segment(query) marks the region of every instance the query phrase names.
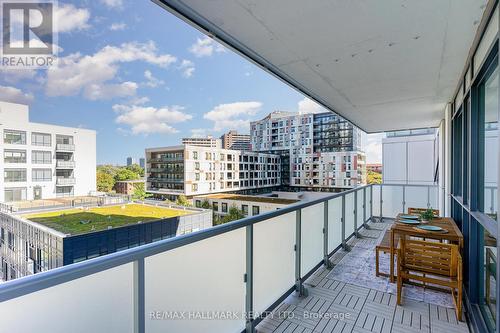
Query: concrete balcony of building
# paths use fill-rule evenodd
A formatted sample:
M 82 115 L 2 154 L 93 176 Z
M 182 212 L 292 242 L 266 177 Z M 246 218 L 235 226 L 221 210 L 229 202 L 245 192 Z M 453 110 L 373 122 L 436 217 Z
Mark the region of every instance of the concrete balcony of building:
M 69 160 L 56 160 L 56 168 L 61 169 L 71 169 L 75 168 L 75 161 Z
M 0 312 L 5 314 L 4 327 L 7 331 L 28 332 L 36 326 L 38 331 L 47 331 L 57 319 L 61 326 L 75 325 L 63 318 L 79 317 L 78 329 L 83 332 L 128 332 L 138 328 L 138 332 L 240 332 L 244 330 L 260 332 L 411 332 L 468 332 L 467 323 L 457 321 L 447 294 L 423 289 L 412 289 L 405 294 L 404 305 L 396 305 L 395 287 L 387 279 L 374 277 L 374 247 L 392 221 L 384 217 L 406 209 L 403 196 L 412 197 L 412 206 L 437 206 L 437 186 L 392 185 L 368 185 L 319 199 L 290 206 L 268 213 L 247 218 L 184 236 L 167 239 L 15 280 L 0 285 Z M 106 311 L 96 311 L 96 304 L 109 309 L 124 320 L 111 320 Z M 25 316 L 26 307 L 36 309 L 40 315 L 35 322 Z M 192 311 L 184 320 L 172 320 L 173 316 Z M 178 191 L 167 189 L 147 189 L 157 193 Z M 196 320 L 202 315 L 212 320 Z M 252 318 L 244 313 L 256 313 Z
M 73 144 L 65 144 L 57 143 L 56 146 L 56 151 L 67 152 L 71 152 L 75 151 L 75 145 Z
M 76 179 L 73 177 L 63 177 L 60 176 L 56 177 L 56 185 L 59 186 L 68 186 L 73 185 L 76 183 Z

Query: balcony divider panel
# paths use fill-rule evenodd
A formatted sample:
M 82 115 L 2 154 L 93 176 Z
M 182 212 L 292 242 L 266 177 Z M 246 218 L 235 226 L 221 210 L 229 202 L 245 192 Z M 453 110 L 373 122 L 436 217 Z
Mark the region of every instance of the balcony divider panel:
M 391 186 L 382 186 L 382 204 L 383 202 L 382 211 L 382 217 L 395 218 L 397 214 L 403 211 L 403 186 L 389 185 Z
M 364 208 L 363 210 L 364 202 L 364 191 L 365 190 L 361 189 L 357 191 L 356 192 L 357 199 L 356 202 L 356 224 L 357 228 L 361 227 L 364 223 Z
M 328 200 L 328 252 L 330 253 L 339 247 L 342 243 L 342 199 L 343 198 L 339 197 L 334 199 Z
M 16 298 L 0 302 L 1 332 L 40 332 L 63 333 L 113 332 L 134 333 L 134 263 L 128 263 L 122 265 L 60 284 Z
M 145 310 L 147 315 L 156 311 L 170 311 L 192 313 L 196 316 L 200 312 L 221 313 L 229 311 L 239 314 L 238 318 L 206 320 L 146 320 L 145 328 L 147 333 L 164 332 L 239 332 L 245 328 L 245 321 L 242 315 L 245 309 L 245 299 L 246 287 L 244 281 L 244 277 L 246 269 L 246 228 L 240 228 L 223 234 L 145 258 Z
M 305 275 L 323 259 L 323 238 L 324 216 L 324 205 L 322 203 L 301 209 L 301 278 Z
M 355 218 L 354 214 L 355 206 L 355 193 L 350 193 L 345 195 L 345 237 L 346 239 L 350 237 L 355 231 Z
M 268 308 L 287 291 L 295 284 L 295 253 L 294 248 L 296 236 L 296 214 L 293 212 L 280 216 L 255 224 L 253 231 L 253 297 L 254 311 L 261 312 Z
M 365 209 L 365 222 L 371 218 L 372 202 L 372 191 L 373 191 L 372 187 L 368 187 L 370 188 L 365 188 L 365 191 L 366 197 L 364 211 Z
M 382 205 L 381 200 L 381 196 L 382 186 L 380 185 L 372 185 L 372 194 L 371 192 L 372 198 L 372 215 L 376 217 L 380 217 L 381 213 L 381 209 L 380 209 Z
M 428 199 L 427 198 L 428 188 L 424 186 L 417 186 L 405 185 L 405 209 L 407 213 L 408 208 L 427 208 Z

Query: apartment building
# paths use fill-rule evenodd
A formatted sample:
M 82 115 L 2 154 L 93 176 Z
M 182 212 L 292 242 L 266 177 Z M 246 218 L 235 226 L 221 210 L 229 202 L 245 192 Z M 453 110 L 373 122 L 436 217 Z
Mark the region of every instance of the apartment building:
M 0 168 L 3 173 L 3 177 L 0 181 L 0 202 L 8 202 L 26 200 L 33 200 L 66 196 L 73 196 L 88 195 L 96 190 L 96 132 L 92 130 L 59 126 L 47 124 L 29 122 L 29 110 L 27 105 L 0 102 L 0 129 L 2 133 L 2 152 L 3 156 L 0 160 Z
M 187 145 L 158 148 L 146 148 L 146 172 L 147 180 L 146 185 L 147 191 L 160 197 L 174 199 L 181 194 L 191 197 L 195 195 L 251 189 L 258 187 L 263 188 L 279 186 L 281 177 L 280 170 L 280 155 L 273 154 L 233 150 Z
M 237 131 L 231 130 L 227 133 L 223 134 L 220 138 L 222 141 L 222 148 L 226 149 L 241 150 L 248 151 L 252 150 L 251 141 L 250 143 L 251 138 L 249 134 L 239 134 Z
M 197 137 L 183 138 L 182 140 L 182 144 L 184 145 L 188 145 L 204 147 L 215 148 L 222 148 L 222 140 L 217 138 L 213 138 L 211 135 L 204 137 Z
M 251 143 L 254 150 L 274 152 L 280 155 L 289 162 L 282 165 L 282 176 L 287 172 L 288 185 L 306 187 L 314 189 L 329 190 L 340 188 L 349 188 L 366 183 L 366 173 L 365 156 L 363 149 L 364 133 L 341 117 L 331 112 L 316 114 L 304 114 L 282 111 L 274 111 L 262 120 L 251 123 Z

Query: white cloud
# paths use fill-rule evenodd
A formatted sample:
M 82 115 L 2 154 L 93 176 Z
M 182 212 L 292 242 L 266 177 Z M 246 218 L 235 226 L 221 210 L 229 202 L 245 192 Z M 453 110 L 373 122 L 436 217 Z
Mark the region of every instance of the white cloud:
M 169 134 L 176 133 L 179 131 L 171 125 L 191 120 L 192 116 L 184 112 L 184 108 L 180 106 L 174 106 L 158 108 L 154 107 L 149 107 L 137 105 L 133 105 L 115 104 L 113 109 L 118 115 L 115 121 L 120 124 L 130 125 L 132 134 L 145 134 L 158 133 Z
M 366 141 L 365 151 L 367 159 L 367 163 L 382 163 L 382 140 L 385 136 L 385 133 L 378 133 L 374 134 L 366 134 L 367 143 Z
M 107 7 L 112 8 L 122 8 L 123 6 L 123 0 L 101 0 L 101 2 L 107 6 Z
M 128 104 L 133 105 L 142 105 L 147 103 L 151 100 L 147 97 L 146 96 L 142 97 L 133 97 Z
M 19 89 L 14 87 L 6 86 L 1 86 L 0 84 L 0 100 L 6 102 L 18 103 L 25 104 L 30 104 L 33 100 L 34 96 L 30 93 L 25 93 Z
M 314 101 L 307 97 L 303 97 L 305 98 L 298 102 L 298 110 L 299 114 L 316 113 L 326 112 L 327 110 L 320 105 Z
M 95 99 L 105 96 L 95 91 L 108 91 L 110 87 L 121 88 L 117 96 L 129 95 L 134 88 L 133 82 L 124 83 L 116 82 L 109 82 L 116 77 L 121 63 L 137 61 L 141 61 L 159 66 L 165 68 L 178 60 L 170 54 L 159 54 L 153 42 L 143 43 L 132 42 L 130 43 L 125 43 L 119 46 L 106 46 L 93 55 L 83 55 L 77 53 L 57 59 L 57 66 L 50 67 L 47 71 L 47 83 L 45 89 L 48 96 L 69 96 L 76 95 L 82 92 L 85 97 L 91 97 Z
M 115 31 L 125 30 L 126 28 L 127 27 L 125 23 L 112 23 L 109 28 L 110 30 Z
M 183 77 L 188 78 L 189 78 L 193 75 L 195 70 L 195 66 L 193 62 L 189 60 L 183 59 L 178 69 L 182 71 L 182 73 Z
M 153 76 L 152 72 L 148 70 L 147 69 L 144 73 L 144 76 L 147 80 L 148 81 L 144 84 L 149 87 L 154 88 L 160 85 L 164 85 L 164 81 L 157 78 Z
M 101 100 L 112 99 L 118 97 L 134 96 L 138 87 L 137 83 L 128 81 L 118 84 L 90 84 L 85 88 L 83 93 L 85 98 L 92 100 Z
M 220 44 L 208 37 L 198 38 L 195 44 L 191 45 L 189 51 L 197 57 L 202 57 L 211 56 L 214 52 L 219 53 L 226 52 L 226 48 Z
M 191 129 L 191 137 L 194 138 L 200 138 L 205 137 L 209 134 L 210 130 L 211 129 L 201 128 L 197 128 L 195 129 Z
M 0 67 L 0 77 L 6 82 L 11 83 L 15 83 L 22 80 L 29 79 L 33 79 L 36 75 L 36 70 L 34 69 L 9 68 L 7 68 L 9 67 Z
M 90 17 L 90 13 L 88 9 L 81 8 L 77 8 L 70 4 L 58 5 L 54 11 L 54 27 L 57 32 L 70 32 L 76 30 L 83 30 L 89 28 L 90 26 L 88 23 Z
M 210 111 L 204 114 L 204 118 L 214 122 L 213 130 L 218 132 L 228 129 L 238 129 L 248 131 L 249 129 L 250 117 L 256 115 L 262 106 L 261 102 L 251 101 L 253 102 L 238 102 L 218 105 Z

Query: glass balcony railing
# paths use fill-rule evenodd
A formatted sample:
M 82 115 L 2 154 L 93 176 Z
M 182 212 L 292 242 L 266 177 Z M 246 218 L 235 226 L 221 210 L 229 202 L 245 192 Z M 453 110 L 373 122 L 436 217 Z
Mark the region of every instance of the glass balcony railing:
M 75 151 L 75 145 L 73 144 L 65 144 L 57 143 L 56 146 L 56 151 Z
M 57 160 L 56 163 L 56 167 L 59 168 L 74 168 L 75 166 L 75 162 L 73 161 Z
M 76 179 L 73 177 L 57 177 L 56 180 L 56 185 L 66 186 L 67 185 L 73 185 L 76 183 Z
M 264 311 L 272 309 L 293 291 L 304 292 L 303 283 L 321 265 L 329 265 L 329 257 L 342 247 L 347 248 L 347 240 L 357 236 L 358 230 L 374 217 L 392 217 L 410 207 L 438 207 L 438 187 L 433 185 L 367 185 L 315 200 L 291 205 L 275 211 L 247 218 L 189 234 L 156 242 L 0 284 L 0 312 L 2 316 L 2 329 L 9 332 L 51 331 L 55 322 L 65 328 L 60 331 L 72 331 L 76 321 L 80 332 L 239 332 L 246 329 L 250 333 L 262 319 Z M 37 317 L 26 316 L 27 311 L 37 311 Z

